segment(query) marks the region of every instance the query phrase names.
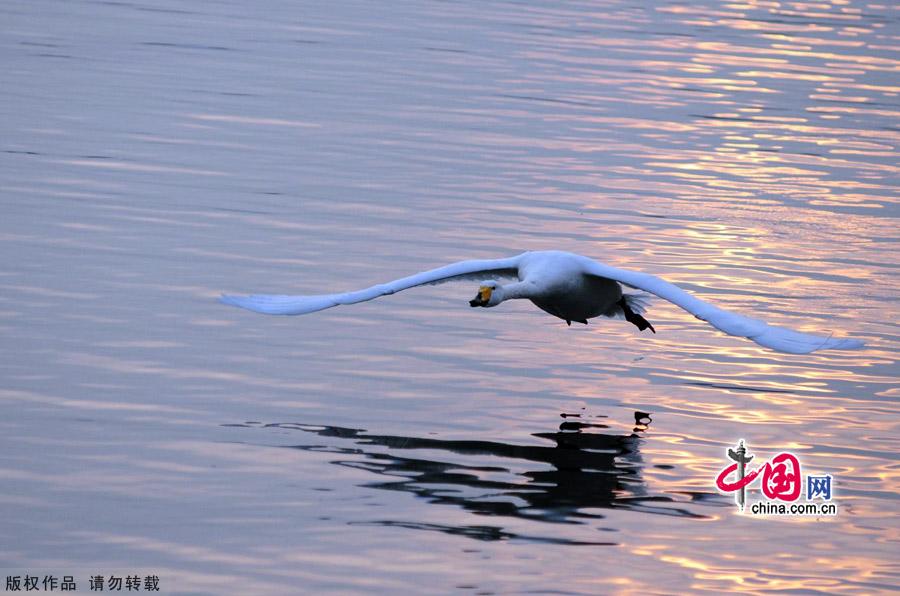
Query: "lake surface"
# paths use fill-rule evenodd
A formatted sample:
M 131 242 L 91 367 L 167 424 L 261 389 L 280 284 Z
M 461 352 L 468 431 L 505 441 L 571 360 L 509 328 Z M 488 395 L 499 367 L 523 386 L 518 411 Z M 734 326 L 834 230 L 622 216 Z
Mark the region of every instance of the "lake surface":
M 748 3 L 686 2 L 264 2 L 12 0 L 0 4 L 0 256 L 0 537 L 0 565 L 8 575 L 72 575 L 84 592 L 90 575 L 157 575 L 162 593 L 683 593 L 688 592 L 879 593 L 900 585 L 898 333 L 900 186 L 900 12 L 893 2 Z M 538 249 L 568 249 L 616 266 L 657 274 L 722 307 L 800 329 L 861 338 L 866 349 L 788 356 L 722 334 L 658 299 L 649 314 L 656 336 L 617 320 L 569 327 L 524 302 L 470 310 L 477 283 L 459 282 L 302 317 L 266 317 L 217 304 L 219 293 L 318 293 L 356 289 L 462 259 L 499 257 Z M 738 438 L 762 461 L 785 449 L 799 456 L 805 472 L 832 475 L 838 515 L 813 519 L 739 515 L 733 496 L 717 493 L 714 480 Z

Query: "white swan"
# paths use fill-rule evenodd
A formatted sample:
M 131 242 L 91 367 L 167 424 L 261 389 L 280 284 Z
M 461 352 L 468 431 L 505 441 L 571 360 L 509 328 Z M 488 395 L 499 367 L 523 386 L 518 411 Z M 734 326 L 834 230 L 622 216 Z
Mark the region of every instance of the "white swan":
M 580 255 L 558 251 L 527 252 L 505 259 L 463 261 L 357 291 L 334 294 L 299 296 L 282 295 L 222 296 L 221 302 L 266 314 L 297 315 L 370 300 L 421 285 L 432 285 L 462 279 L 507 278 L 519 281 L 503 285 L 492 279 L 481 283 L 478 293 L 469 306 L 493 307 L 508 299 L 527 298 L 540 308 L 570 324 L 574 321 L 586 324 L 588 319 L 599 316 L 623 317 L 641 330 L 655 328 L 641 315 L 645 310 L 641 295 L 623 294 L 620 284 L 651 293 L 671 302 L 728 334 L 748 338 L 765 347 L 788 353 L 807 353 L 822 349 L 846 349 L 862 347 L 860 340 L 816 336 L 770 325 L 762 321 L 727 312 L 698 299 L 676 286 L 652 275 L 614 268 Z

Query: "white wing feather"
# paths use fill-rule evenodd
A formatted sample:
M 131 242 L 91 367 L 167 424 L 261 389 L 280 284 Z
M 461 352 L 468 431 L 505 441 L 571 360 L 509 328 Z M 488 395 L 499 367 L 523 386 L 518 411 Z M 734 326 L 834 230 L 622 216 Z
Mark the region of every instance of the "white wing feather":
M 653 294 L 675 304 L 700 319 L 709 323 L 718 329 L 730 335 L 745 337 L 765 347 L 784 352 L 800 354 L 807 353 L 822 349 L 849 349 L 863 347 L 863 342 L 854 339 L 817 336 L 767 324 L 763 321 L 728 312 L 699 299 L 680 288 L 653 275 L 614 268 L 583 257 L 585 270 L 592 275 L 612 279 L 624 284 Z
M 319 295 L 258 295 L 244 296 L 224 295 L 220 297 L 221 302 L 264 314 L 287 315 L 296 315 L 309 313 L 341 305 L 363 302 L 418 286 L 439 284 L 454 280 L 469 279 L 476 277 L 482 280 L 492 276 L 502 278 L 517 277 L 518 265 L 522 255 L 504 259 L 463 261 L 357 291 L 343 293 Z

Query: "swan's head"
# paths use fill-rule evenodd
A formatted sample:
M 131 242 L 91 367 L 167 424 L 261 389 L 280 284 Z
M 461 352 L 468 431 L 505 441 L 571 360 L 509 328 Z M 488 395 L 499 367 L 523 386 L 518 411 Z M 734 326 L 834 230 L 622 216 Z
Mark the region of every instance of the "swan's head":
M 470 301 L 470 307 L 492 307 L 497 305 L 503 300 L 502 295 L 502 289 L 499 282 L 492 280 L 481 282 L 478 293 L 474 299 Z

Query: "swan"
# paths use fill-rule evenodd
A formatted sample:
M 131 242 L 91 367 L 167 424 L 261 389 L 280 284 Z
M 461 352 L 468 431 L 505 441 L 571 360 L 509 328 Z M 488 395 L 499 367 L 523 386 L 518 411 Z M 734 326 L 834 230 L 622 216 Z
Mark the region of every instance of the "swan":
M 440 284 L 451 281 L 491 278 L 481 282 L 476 297 L 469 302 L 471 307 L 494 307 L 510 299 L 528 299 L 540 309 L 571 324 L 575 322 L 585 324 L 593 317 L 623 318 L 643 331 L 647 329 L 656 334 L 655 328 L 642 316 L 647 308 L 642 294 L 623 293 L 622 286 L 644 291 L 669 301 L 727 334 L 747 338 L 765 347 L 782 352 L 802 354 L 824 349 L 846 349 L 862 347 L 863 343 L 854 339 L 817 336 L 767 324 L 763 321 L 728 312 L 699 299 L 673 284 L 653 275 L 620 269 L 597 262 L 587 257 L 562 251 L 534 251 L 507 258 L 462 261 L 361 290 L 343 293 L 316 295 L 221 295 L 221 302 L 264 314 L 291 315 L 305 314 L 337 306 L 367 301 L 418 286 Z M 515 282 L 502 285 L 496 279 L 511 279 Z

